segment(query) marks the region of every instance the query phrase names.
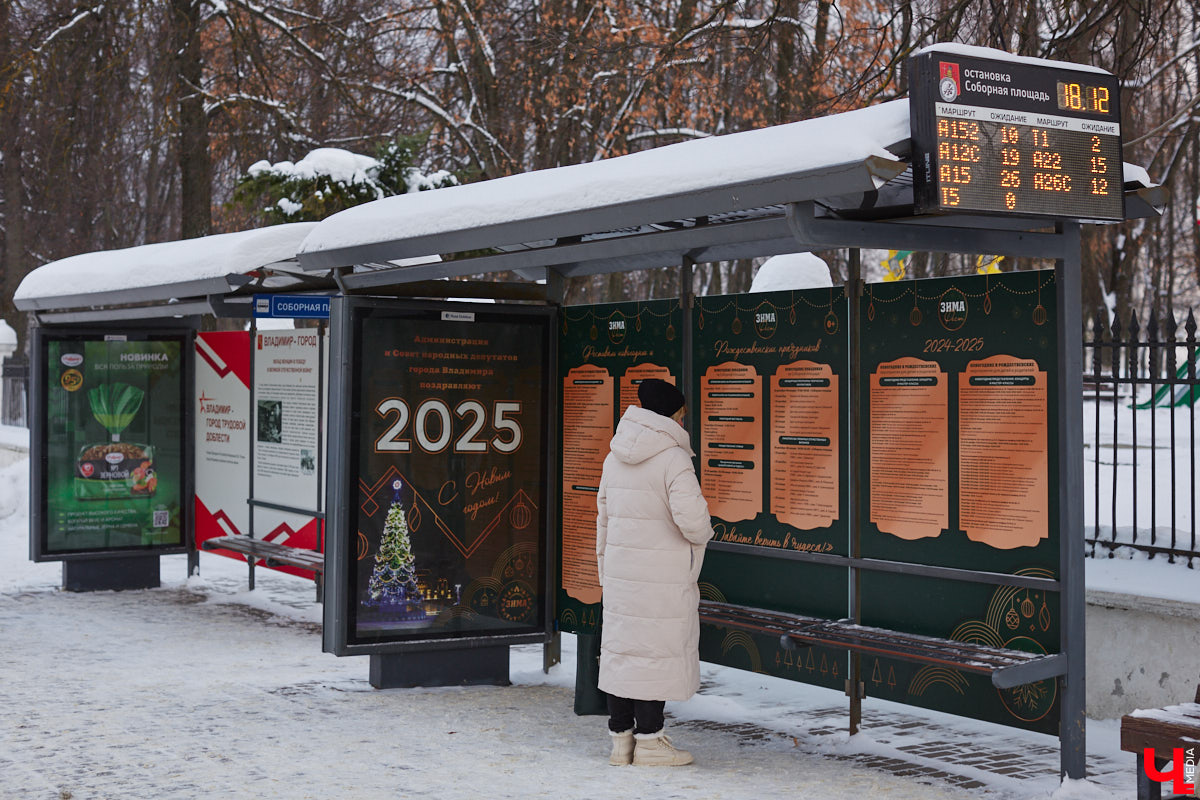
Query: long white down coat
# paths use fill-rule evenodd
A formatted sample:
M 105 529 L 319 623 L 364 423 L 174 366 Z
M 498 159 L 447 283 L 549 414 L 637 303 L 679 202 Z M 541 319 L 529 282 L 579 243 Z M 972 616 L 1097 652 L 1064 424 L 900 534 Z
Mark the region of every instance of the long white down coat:
M 604 464 L 598 497 L 597 538 L 598 571 L 603 593 L 603 617 L 599 688 L 616 696 L 640 700 L 686 700 L 700 688 L 699 661 L 698 578 L 707 542 L 713 535 L 709 513 L 691 461 L 693 453 L 685 429 L 672 419 L 632 405 L 621 418 Z

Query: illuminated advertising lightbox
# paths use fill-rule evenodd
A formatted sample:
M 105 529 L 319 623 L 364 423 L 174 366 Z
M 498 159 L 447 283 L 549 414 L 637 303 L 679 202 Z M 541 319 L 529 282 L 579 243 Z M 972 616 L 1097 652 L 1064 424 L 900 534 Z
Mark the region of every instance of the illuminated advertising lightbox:
M 547 619 L 545 538 L 547 529 L 548 469 L 546 457 L 551 315 L 539 309 L 501 310 L 489 306 L 397 304 L 362 301 L 347 304 L 351 342 L 343 396 L 349 414 L 343 509 L 331 504 L 330 539 L 338 538 L 331 585 L 346 615 L 334 626 L 346 634 L 334 649 L 345 655 L 394 643 L 542 633 Z
M 34 446 L 40 450 L 34 460 L 34 519 L 31 528 L 31 556 L 36 560 L 53 560 L 89 554 L 143 550 L 176 551 L 185 545 L 186 518 L 184 502 L 187 474 L 184 455 L 189 405 L 185 403 L 187 336 L 177 332 L 130 332 L 126 334 L 41 330 L 36 338 L 38 407 L 35 415 Z
M 1105 221 L 1124 219 L 1119 83 L 1113 74 L 1065 63 L 975 58 L 950 50 L 934 51 L 912 58 L 910 115 L 913 143 L 914 196 L 918 213 L 970 212 Z

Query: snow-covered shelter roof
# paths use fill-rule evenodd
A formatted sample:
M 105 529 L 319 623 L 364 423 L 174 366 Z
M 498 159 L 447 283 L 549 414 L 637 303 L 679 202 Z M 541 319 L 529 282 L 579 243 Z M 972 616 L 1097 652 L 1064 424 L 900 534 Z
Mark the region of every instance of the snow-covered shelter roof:
M 656 242 L 649 250 L 665 247 L 677 254 L 665 262 L 645 250 L 646 242 L 617 249 L 624 269 L 678 262 L 677 253 L 704 249 L 697 261 L 727 258 L 743 236 L 730 237 L 731 229 L 709 232 L 698 230 L 714 224 L 741 222 L 765 216 L 757 211 L 786 202 L 874 191 L 908 167 L 902 153 L 888 148 L 905 147 L 909 134 L 907 101 L 896 101 L 837 115 L 719 137 L 695 140 L 606 160 L 521 174 L 463 186 L 391 197 L 345 210 L 319 223 L 302 245 L 298 256 L 303 269 L 323 269 L 488 247 L 513 250 L 503 266 L 493 258 L 471 259 L 471 272 L 566 263 L 586 258 L 589 243 L 692 230 L 677 237 L 679 243 Z M 796 248 L 785 223 L 778 219 L 746 233 L 757 243 L 779 240 L 780 253 Z M 533 257 L 531 252 L 549 247 L 555 253 Z M 574 252 L 561 251 L 563 245 L 583 245 Z M 755 247 L 755 254 L 771 254 L 769 248 Z M 589 271 L 605 271 L 598 264 Z
M 344 281 L 352 290 L 443 277 L 513 270 L 526 277 L 539 277 L 547 266 L 566 276 L 678 265 L 686 258 L 699 262 L 772 255 L 806 250 L 788 223 L 788 205 L 808 202 L 854 220 L 912 215 L 909 101 L 898 100 L 840 114 L 761 129 L 680 143 L 606 160 L 515 175 L 467 185 L 391 197 L 342 211 L 322 221 L 302 243 L 297 259 L 304 270 L 355 268 Z M 1127 213 L 1130 217 L 1153 216 L 1158 197 L 1144 169 L 1125 165 Z M 943 218 L 942 225 L 965 227 L 1045 227 L 1046 221 L 964 217 Z M 432 266 L 397 268 L 386 262 L 434 253 L 463 253 L 476 253 Z
M 296 223 L 251 230 L 77 255 L 49 263 L 34 270 L 21 282 L 14 294 L 14 303 L 19 309 L 38 311 L 175 301 L 197 297 L 222 296 L 251 282 L 250 273 L 270 267 L 294 267 L 295 255 L 301 242 L 314 228 L 317 223 Z

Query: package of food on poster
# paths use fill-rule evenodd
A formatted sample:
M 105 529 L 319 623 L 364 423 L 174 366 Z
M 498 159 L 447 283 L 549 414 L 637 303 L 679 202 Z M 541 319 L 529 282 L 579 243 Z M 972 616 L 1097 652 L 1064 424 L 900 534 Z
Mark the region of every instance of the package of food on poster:
M 352 392 L 352 473 L 349 557 L 349 639 L 357 644 L 540 631 L 545 627 L 546 442 L 550 320 L 546 312 L 503 312 L 456 304 L 451 312 L 423 307 L 374 309 L 355 324 L 355 374 Z
M 36 445 L 41 448 L 37 485 L 33 550 L 35 557 L 47 558 L 133 548 L 178 548 L 184 545 L 183 495 L 184 379 L 184 337 L 178 333 L 95 334 L 42 331 L 38 339 L 38 389 L 43 407 L 35 415 Z

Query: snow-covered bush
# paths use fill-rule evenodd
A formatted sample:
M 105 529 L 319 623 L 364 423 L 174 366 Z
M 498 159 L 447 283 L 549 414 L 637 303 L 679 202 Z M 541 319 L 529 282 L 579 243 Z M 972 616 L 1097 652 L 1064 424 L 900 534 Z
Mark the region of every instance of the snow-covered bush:
M 321 148 L 311 151 L 298 162 L 283 161 L 273 164 L 263 160 L 251 165 L 235 186 L 234 201 L 262 215 L 268 224 L 321 220 L 343 209 L 393 195 L 439 188 L 458 184 L 458 177 L 444 170 L 425 173 L 412 164 L 424 140 L 420 137 L 400 137 L 380 147 L 375 158 L 336 148 Z

